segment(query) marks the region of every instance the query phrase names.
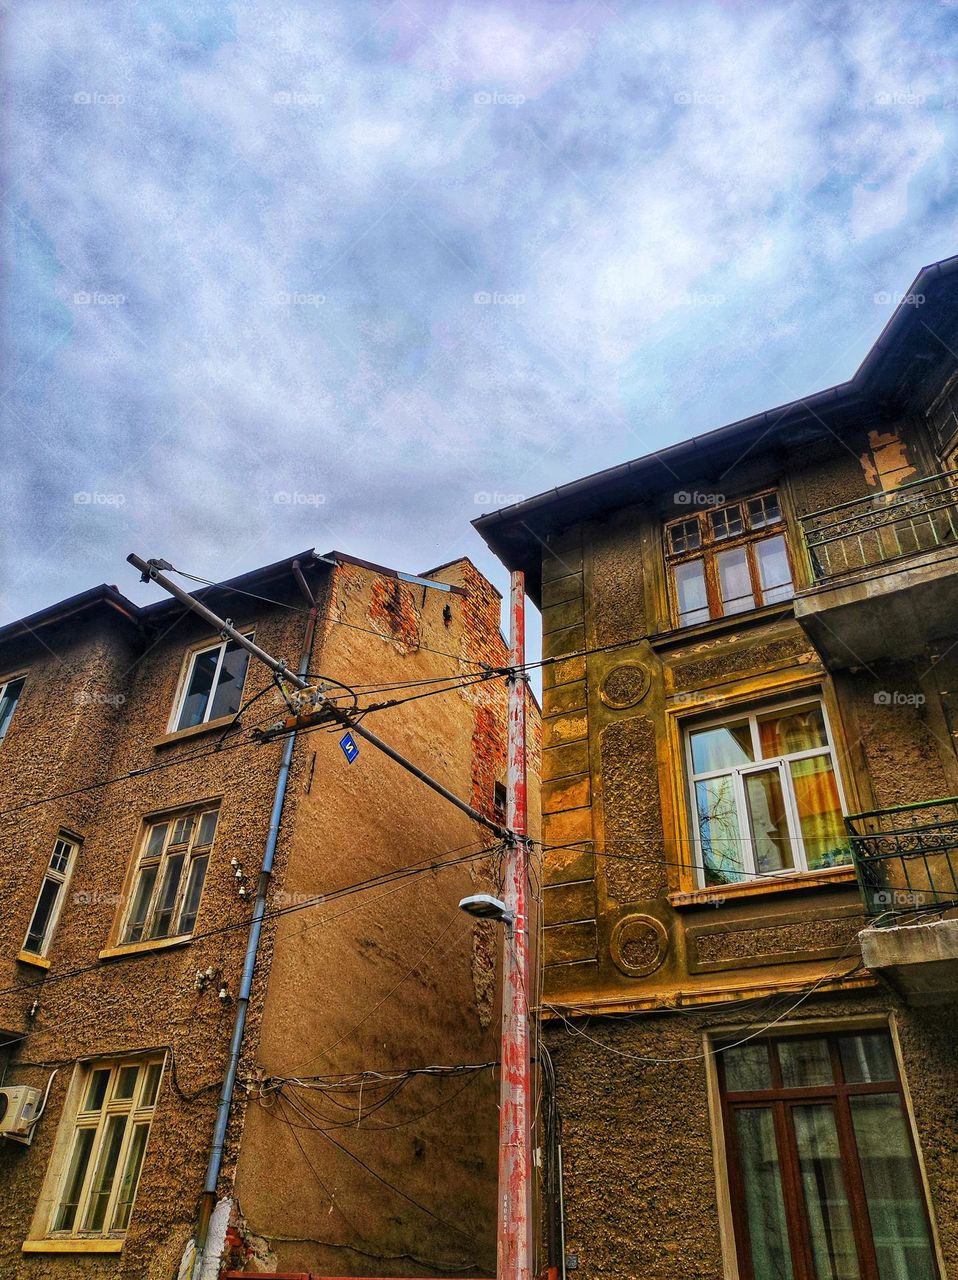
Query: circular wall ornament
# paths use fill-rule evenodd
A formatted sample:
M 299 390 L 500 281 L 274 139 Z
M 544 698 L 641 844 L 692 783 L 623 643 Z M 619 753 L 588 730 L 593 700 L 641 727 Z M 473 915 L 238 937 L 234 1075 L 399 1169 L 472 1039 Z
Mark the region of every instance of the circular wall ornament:
M 626 709 L 635 705 L 645 697 L 650 685 L 650 676 L 646 667 L 637 663 L 625 663 L 617 666 L 608 672 L 600 686 L 600 698 L 605 705 L 613 709 Z
M 644 977 L 658 969 L 665 959 L 668 948 L 668 936 L 664 926 L 657 918 L 647 915 L 637 914 L 623 917 L 614 927 L 610 942 L 610 950 L 613 961 L 624 974 L 631 977 Z

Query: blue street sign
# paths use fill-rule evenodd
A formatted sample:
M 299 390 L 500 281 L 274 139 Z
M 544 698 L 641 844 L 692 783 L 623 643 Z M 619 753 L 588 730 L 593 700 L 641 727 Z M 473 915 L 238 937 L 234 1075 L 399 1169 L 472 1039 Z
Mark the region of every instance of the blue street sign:
M 358 746 L 351 734 L 347 733 L 340 740 L 340 745 L 347 760 L 351 765 L 358 756 L 359 750 Z

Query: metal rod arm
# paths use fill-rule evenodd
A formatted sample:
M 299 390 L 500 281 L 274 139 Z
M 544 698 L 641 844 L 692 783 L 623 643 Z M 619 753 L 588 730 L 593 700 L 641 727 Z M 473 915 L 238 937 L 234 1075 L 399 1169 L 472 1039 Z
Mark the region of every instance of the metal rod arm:
M 267 653 L 228 622 L 215 614 L 188 592 L 173 582 L 152 563 L 144 560 L 132 552 L 127 558 L 128 562 L 141 571 L 145 580 L 152 580 L 207 622 L 223 636 L 233 640 L 284 680 L 300 690 L 308 689 L 308 682 L 292 671 L 280 660 Z
M 509 839 L 513 835 L 508 828 L 500 826 L 461 799 L 436 780 L 415 765 L 377 736 L 352 719 L 346 712 L 327 704 L 323 712 L 375 747 L 387 756 L 471 818 L 491 831 L 501 839 Z

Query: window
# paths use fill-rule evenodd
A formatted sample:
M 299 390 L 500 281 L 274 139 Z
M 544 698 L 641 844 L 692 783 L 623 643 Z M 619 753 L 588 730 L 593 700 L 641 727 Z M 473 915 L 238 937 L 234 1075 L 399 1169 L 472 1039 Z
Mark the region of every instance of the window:
M 61 833 L 56 841 L 41 886 L 22 950 L 41 957 L 45 957 L 57 924 L 79 846 L 78 842 Z
M 80 1084 L 80 1100 L 61 1180 L 58 1185 L 48 1234 L 52 1235 L 106 1237 L 124 1234 L 128 1227 L 142 1167 L 163 1069 L 162 1059 L 138 1060 L 113 1062 L 95 1061 L 84 1068 Z
M 790 600 L 793 594 L 792 575 L 777 493 L 773 491 L 674 521 L 666 525 L 666 545 L 674 620 L 679 627 Z
M 0 683 L 0 742 L 5 737 L 22 692 L 25 682 L 25 676 Z
M 504 821 L 507 812 L 508 798 L 507 787 L 502 783 L 498 781 L 494 783 L 494 814 L 497 819 Z
M 188 935 L 193 931 L 218 818 L 218 809 L 211 808 L 151 821 L 144 832 L 131 890 L 129 911 L 121 937 L 124 944 Z
M 872 1030 L 751 1040 L 717 1053 L 729 1166 L 729 1182 L 741 1280 L 936 1280 L 938 1273 L 913 1140 L 888 1032 Z
M 236 713 L 240 708 L 249 655 L 236 641 L 229 640 L 201 649 L 192 654 L 180 701 L 173 726 L 176 731 L 192 727 Z
M 688 727 L 686 740 L 699 879 L 706 884 L 734 883 L 752 877 L 798 870 L 816 870 L 849 863 L 851 858 L 843 817 L 843 807 L 823 705 L 817 700 L 723 717 Z

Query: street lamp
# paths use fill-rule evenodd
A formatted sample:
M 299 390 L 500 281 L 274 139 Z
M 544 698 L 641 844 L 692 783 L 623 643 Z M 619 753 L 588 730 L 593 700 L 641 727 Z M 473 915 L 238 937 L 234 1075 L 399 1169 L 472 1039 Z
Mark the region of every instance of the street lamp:
M 468 914 L 481 919 L 491 919 L 511 927 L 515 921 L 514 913 L 509 910 L 501 900 L 489 894 L 484 893 L 465 897 L 459 901 L 459 908 Z

